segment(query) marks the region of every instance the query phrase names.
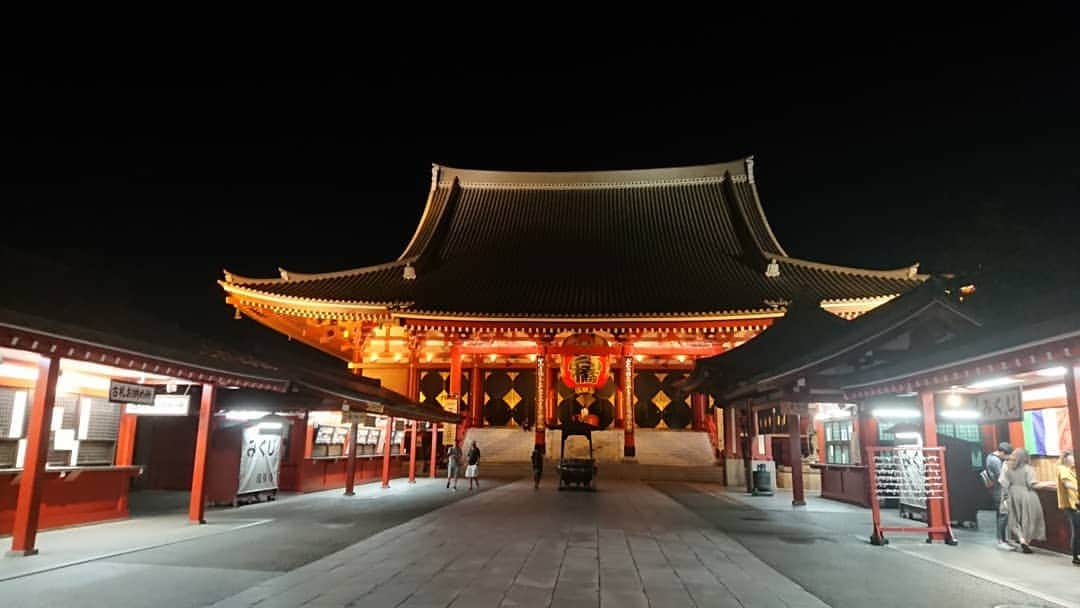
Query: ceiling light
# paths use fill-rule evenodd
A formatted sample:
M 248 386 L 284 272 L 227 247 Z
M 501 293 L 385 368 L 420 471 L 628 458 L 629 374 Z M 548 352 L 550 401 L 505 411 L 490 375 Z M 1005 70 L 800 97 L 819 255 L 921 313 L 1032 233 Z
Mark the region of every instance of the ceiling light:
M 0 363 L 0 378 L 9 378 L 25 380 L 36 380 L 38 376 L 37 369 L 27 366 L 21 366 L 10 363 Z
M 232 410 L 225 413 L 226 420 L 246 421 L 258 419 L 267 415 L 267 412 L 262 411 L 244 410 Z
M 1021 381 L 1011 377 L 1000 377 L 981 381 L 970 384 L 967 388 L 976 389 L 993 388 L 1015 384 Z
M 923 415 L 918 410 L 906 408 L 889 408 L 877 408 L 873 410 L 872 415 L 876 418 L 903 418 L 907 419 L 914 418 L 919 418 Z
M 975 419 L 979 418 L 979 412 L 972 410 L 946 410 L 941 412 L 941 416 L 944 418 L 955 419 Z
M 1057 398 L 1062 399 L 1066 399 L 1066 392 L 1064 384 L 1056 384 L 1058 385 L 1047 386 L 1023 391 L 1022 394 L 1023 401 L 1029 401 L 1051 399 Z
M 1041 369 L 1036 371 L 1035 373 L 1040 376 L 1045 377 L 1060 377 L 1065 375 L 1066 371 L 1065 367 L 1058 366 L 1060 367 L 1056 367 Z
M 946 398 L 946 403 L 948 406 L 955 407 L 962 405 L 964 399 L 959 395 L 955 393 L 949 393 Z

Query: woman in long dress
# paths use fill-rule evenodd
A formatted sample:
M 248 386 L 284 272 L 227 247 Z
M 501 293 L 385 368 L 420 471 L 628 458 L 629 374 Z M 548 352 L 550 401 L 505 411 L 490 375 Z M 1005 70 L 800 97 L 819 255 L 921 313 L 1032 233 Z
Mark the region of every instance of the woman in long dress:
M 1046 540 L 1045 522 L 1040 500 L 1034 489 L 1038 485 L 1033 468 L 1030 464 L 1030 458 L 1024 449 L 1017 447 L 1009 457 L 1001 475 L 1000 483 L 1006 496 L 1009 529 L 1019 542 L 1023 553 L 1032 553 L 1029 545 L 1032 540 Z

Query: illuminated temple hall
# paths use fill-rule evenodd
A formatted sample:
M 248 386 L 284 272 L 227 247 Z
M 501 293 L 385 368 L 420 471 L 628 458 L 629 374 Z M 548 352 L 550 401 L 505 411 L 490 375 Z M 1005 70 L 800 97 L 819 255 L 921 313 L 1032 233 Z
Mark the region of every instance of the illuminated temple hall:
M 463 440 L 466 432 L 486 431 L 490 455 L 499 441 L 548 443 L 543 429 L 578 418 L 608 431 L 611 453 L 640 458 L 652 441 L 669 442 L 659 430 L 696 431 L 710 458 L 722 436 L 710 397 L 679 390 L 696 359 L 726 352 L 767 329 L 797 295 L 818 300 L 826 311 L 850 320 L 920 285 L 927 278 L 913 265 L 893 270 L 871 270 L 838 266 L 789 256 L 770 227 L 755 183 L 752 157 L 726 163 L 662 169 L 582 172 L 502 172 L 433 167 L 430 192 L 416 231 L 398 259 L 374 266 L 315 274 L 279 269 L 279 277 L 249 278 L 227 273 L 221 284 L 237 313 L 339 358 L 354 372 L 380 379 L 383 386 L 463 414 L 463 424 L 445 434 L 442 441 Z

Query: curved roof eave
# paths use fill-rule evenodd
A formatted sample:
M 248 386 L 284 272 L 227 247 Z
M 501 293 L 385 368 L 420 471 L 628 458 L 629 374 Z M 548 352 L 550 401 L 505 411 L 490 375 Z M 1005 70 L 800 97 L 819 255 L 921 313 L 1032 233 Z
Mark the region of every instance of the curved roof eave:
M 456 178 L 464 185 L 525 185 L 539 187 L 557 185 L 638 185 L 651 182 L 661 183 L 675 181 L 707 179 L 719 179 L 730 173 L 746 175 L 748 157 L 733 161 L 718 163 L 662 168 L 618 170 L 574 171 L 549 171 L 543 172 L 483 170 L 466 169 L 435 165 L 434 185 L 448 185 Z
M 258 278 L 246 277 L 224 270 L 225 280 L 218 283 L 222 284 L 237 285 L 241 286 L 254 285 L 281 284 L 286 283 L 347 277 L 399 267 L 415 262 L 416 256 L 400 259 L 380 264 L 339 271 L 320 273 L 302 273 L 287 270 L 279 267 L 279 277 Z
M 916 262 L 910 265 L 895 269 L 880 270 L 851 267 L 807 260 L 784 255 L 775 255 L 770 257 L 780 263 L 787 263 L 813 269 L 838 272 L 849 274 L 891 279 L 920 280 L 925 280 L 929 278 L 930 274 L 918 274 L 920 263 Z
M 784 316 L 784 308 L 775 308 L 731 311 L 672 313 L 646 313 L 618 315 L 606 314 L 594 314 L 549 316 L 538 314 L 520 314 L 516 315 L 483 313 L 426 311 L 405 309 L 391 311 L 391 316 L 398 318 L 437 321 L 466 321 L 511 322 L 529 321 L 551 323 L 611 322 L 615 323 L 638 322 L 695 321 L 754 320 Z
M 343 313 L 354 312 L 385 312 L 391 308 L 410 305 L 411 302 L 396 301 L 380 302 L 368 302 L 341 300 L 331 300 L 290 296 L 275 294 L 221 281 L 217 282 L 228 294 L 285 307 L 293 307 L 304 310 L 318 309 L 320 311 L 327 311 Z

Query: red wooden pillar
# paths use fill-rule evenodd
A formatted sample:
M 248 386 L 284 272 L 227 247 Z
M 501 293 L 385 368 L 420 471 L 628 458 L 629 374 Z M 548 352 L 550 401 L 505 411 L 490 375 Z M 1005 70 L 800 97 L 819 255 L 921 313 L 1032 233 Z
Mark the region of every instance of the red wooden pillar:
M 1066 374 L 1063 379 L 1066 391 L 1066 406 L 1070 428 L 1071 439 L 1074 455 L 1080 452 L 1080 371 L 1071 361 L 1066 367 Z M 1080 471 L 1080 466 L 1076 462 L 1080 457 L 1074 457 L 1074 466 Z
M 853 462 L 869 465 L 866 459 L 867 454 L 866 448 L 879 446 L 879 429 L 877 421 L 866 407 L 860 404 L 853 416 L 853 431 L 859 441 L 859 454 L 852 454 Z M 819 448 L 821 452 L 821 459 L 824 460 L 826 456 L 824 445 L 824 426 L 822 425 L 819 435 Z
M 558 378 L 558 368 L 550 365 L 551 361 L 548 355 L 548 370 L 545 379 L 544 389 L 546 397 L 545 402 L 545 422 L 547 426 L 558 424 L 556 420 L 557 416 L 558 392 L 557 388 Z
M 538 340 L 536 358 L 536 393 L 534 407 L 534 447 L 538 448 L 541 454 L 546 452 L 546 427 L 548 411 L 547 405 L 549 386 L 548 378 L 549 378 L 547 365 L 548 351 L 547 344 L 542 340 Z
M 736 410 L 731 404 L 723 408 L 724 422 L 723 426 L 725 455 L 728 459 L 737 457 L 739 452 L 738 439 L 739 435 L 737 427 L 737 417 Z
M 706 416 L 707 404 L 707 395 L 703 393 L 693 393 L 691 397 L 692 409 L 693 416 L 692 419 L 692 429 L 696 431 L 702 431 L 707 430 Z
M 920 401 L 922 408 L 922 423 L 923 447 L 927 448 L 938 447 L 936 424 L 936 412 L 934 395 L 932 391 L 919 392 Z M 949 524 L 945 521 L 944 504 L 943 500 L 927 500 L 928 523 L 930 527 L 941 527 Z M 928 540 L 945 540 L 946 534 L 936 532 L 928 534 Z M 944 475 L 944 462 L 940 467 Z
M 803 479 L 802 462 L 801 427 L 799 414 L 794 413 L 787 413 L 787 425 L 790 442 L 792 477 L 792 490 L 793 494 L 792 505 L 797 506 L 802 506 L 806 504 L 805 500 Z
M 114 458 L 115 465 L 120 466 L 129 466 L 133 464 L 133 458 L 135 443 L 135 439 L 137 424 L 137 416 L 125 413 L 121 415 Z M 128 498 L 129 492 L 125 490 L 123 496 L 120 500 L 120 505 L 123 512 L 127 514 L 128 508 Z
M 615 405 L 616 411 L 614 424 L 614 428 L 624 428 L 625 422 L 625 416 L 626 408 L 624 391 L 621 390 L 622 382 L 621 368 L 620 373 L 616 378 Z
M 189 521 L 196 523 L 204 523 L 206 475 L 206 471 L 210 432 L 212 427 L 212 418 L 216 397 L 216 387 L 211 384 L 202 384 L 198 430 L 189 507 Z
M 1026 448 L 1022 421 L 1011 421 L 1007 423 L 1008 427 L 1008 440 L 1014 448 Z
M 743 456 L 746 481 L 747 493 L 753 493 L 754 485 L 752 473 L 753 469 L 753 460 L 759 451 L 755 443 L 757 439 L 757 427 L 756 416 L 752 408 L 750 401 L 748 400 L 745 407 L 745 418 L 744 422 L 746 437 Z
M 409 359 L 407 375 L 407 393 L 406 395 L 409 399 L 418 400 L 419 396 L 419 357 L 420 341 L 418 337 L 414 335 L 410 336 L 408 345 L 409 351 Z
M 415 483 L 416 459 L 417 434 L 418 430 L 418 422 L 413 419 L 411 426 L 411 440 L 409 452 L 409 483 Z
M 38 553 L 35 545 L 39 519 L 43 479 L 49 445 L 49 430 L 53 414 L 59 369 L 59 358 L 41 358 L 38 362 L 38 370 L 30 413 L 26 451 L 22 475 L 19 479 L 10 556 L 29 556 Z
M 133 457 L 137 424 L 137 416 L 125 413 L 121 416 L 119 427 L 114 461 L 117 466 L 128 466 L 133 464 Z
M 474 355 L 473 366 L 471 375 L 470 406 L 470 413 L 471 425 L 478 428 L 483 426 L 483 373 L 479 366 L 479 358 Z
M 624 352 L 622 373 L 620 375 L 622 382 L 620 388 L 623 393 L 625 408 L 624 437 L 624 458 L 634 458 L 636 454 L 634 431 L 635 426 L 633 398 L 633 385 L 634 359 L 630 354 Z
M 386 489 L 390 487 L 390 462 L 391 448 L 393 433 L 393 417 L 387 415 L 386 422 L 386 434 L 384 440 L 384 444 L 382 470 L 382 488 Z
M 355 494 L 354 489 L 354 485 L 357 457 L 357 453 L 356 441 L 358 429 L 358 422 L 352 422 L 350 426 L 350 431 L 348 437 L 348 454 L 346 468 L 346 480 L 344 496 L 352 496 Z
M 439 448 L 438 441 L 438 429 L 439 423 L 435 422 L 431 422 L 431 440 L 430 461 L 429 478 L 436 478 L 437 457 Z
M 450 369 L 448 393 L 449 397 L 459 399 L 461 394 L 462 354 L 462 348 L 459 340 L 456 339 L 452 341 L 450 360 Z M 464 438 L 459 431 L 460 424 L 454 424 L 454 430 L 455 434 L 454 441 L 459 447 Z M 459 405 L 460 412 L 460 401 L 458 401 Z

